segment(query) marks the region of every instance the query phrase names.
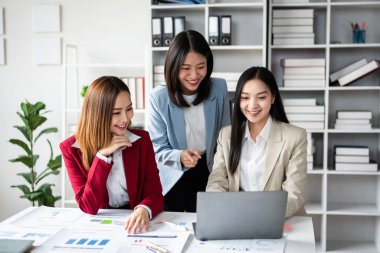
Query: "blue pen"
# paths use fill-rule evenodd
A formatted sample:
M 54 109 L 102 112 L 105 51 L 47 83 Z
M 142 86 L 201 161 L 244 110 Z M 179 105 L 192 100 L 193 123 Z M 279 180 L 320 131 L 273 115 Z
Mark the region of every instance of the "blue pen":
M 155 253 L 161 253 L 159 251 L 155 250 L 155 249 L 148 246 L 146 246 L 147 249 Z

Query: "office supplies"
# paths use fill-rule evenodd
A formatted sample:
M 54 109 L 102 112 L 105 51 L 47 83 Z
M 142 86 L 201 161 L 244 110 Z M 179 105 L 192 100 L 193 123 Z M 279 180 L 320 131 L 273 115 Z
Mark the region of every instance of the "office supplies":
M 338 79 L 347 74 L 367 64 L 368 62 L 366 58 L 362 58 L 362 59 L 356 61 L 344 67 L 337 71 L 330 74 L 330 81 L 333 82 L 337 81 Z
M 144 242 L 146 243 L 147 247 L 151 248 L 158 251 L 158 252 L 163 253 L 168 253 L 170 252 L 166 249 L 160 246 L 148 241 Z
M 219 16 L 209 16 L 209 44 L 212 45 L 219 45 Z
M 174 36 L 175 36 L 179 33 L 185 30 L 185 16 L 178 16 L 173 18 L 174 20 Z
M 282 237 L 288 193 L 284 191 L 278 191 L 266 192 L 258 191 L 256 192 L 198 192 L 197 197 L 197 221 L 194 227 L 195 236 L 199 240 L 215 240 L 238 239 L 278 239 Z
M 154 18 L 152 18 L 152 47 L 158 47 L 162 46 L 162 19 L 158 17 Z
M 173 28 L 174 30 L 173 23 L 173 18 L 171 17 L 164 17 L 163 20 L 163 46 L 170 46 L 172 40 L 174 36 L 174 33 Z
M 231 19 L 231 15 L 223 15 L 221 16 L 221 20 L 220 39 L 220 44 L 223 45 L 231 45 L 231 25 L 232 21 Z
M 365 65 L 358 68 L 347 74 L 343 76 L 338 79 L 338 83 L 342 86 L 347 85 L 371 73 L 375 71 L 380 69 L 380 62 L 373 60 Z
M 10 239 L 0 239 L 0 253 L 19 253 L 30 252 L 33 246 L 32 245 L 34 241 L 32 240 L 11 239 Z

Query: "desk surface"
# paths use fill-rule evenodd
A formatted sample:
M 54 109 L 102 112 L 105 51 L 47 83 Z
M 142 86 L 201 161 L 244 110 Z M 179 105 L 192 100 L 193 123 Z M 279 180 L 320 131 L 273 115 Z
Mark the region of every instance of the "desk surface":
M 312 220 L 311 217 L 293 217 L 286 220 L 286 224 L 290 225 L 292 231 L 285 232 L 286 235 L 285 252 L 300 253 L 308 252 L 309 253 L 316 252 L 315 243 Z M 29 226 L 25 223 L 31 223 L 30 227 L 40 228 L 37 223 L 33 224 L 34 220 L 32 219 L 25 219 L 32 211 L 38 209 L 34 207 L 30 207 L 26 209 L 0 223 L 0 228 L 5 227 L 10 225 L 15 226 L 19 226 L 23 224 L 22 226 Z M 157 220 L 179 219 L 185 221 L 189 224 L 196 221 L 196 213 L 185 213 L 163 212 L 151 221 L 152 225 Z M 53 210 L 75 210 L 79 216 L 100 217 L 105 215 L 110 216 L 114 215 L 120 217 L 120 215 L 126 216 L 132 212 L 129 210 L 119 210 L 115 209 L 109 210 L 101 210 L 97 216 L 90 216 L 74 209 L 70 208 L 62 209 L 64 208 L 57 208 Z M 192 231 L 185 245 L 183 252 L 187 253 L 196 252 L 193 247 L 197 241 L 194 236 L 191 226 L 186 226 Z M 63 223 L 58 226 L 64 228 L 69 227 L 68 223 Z M 51 208 L 43 210 L 51 210 Z M 16 223 L 21 220 L 22 222 Z M 36 250 L 39 251 L 37 246 Z M 74 222 L 79 224 L 81 223 Z

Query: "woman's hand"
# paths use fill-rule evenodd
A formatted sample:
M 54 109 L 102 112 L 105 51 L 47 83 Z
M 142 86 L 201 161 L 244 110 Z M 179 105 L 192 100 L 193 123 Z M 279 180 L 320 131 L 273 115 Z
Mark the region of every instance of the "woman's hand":
M 127 233 L 134 234 L 142 233 L 147 231 L 149 227 L 149 215 L 148 210 L 147 210 L 143 207 L 137 207 L 133 212 L 128 218 L 125 224 L 125 229 Z
M 192 168 L 196 166 L 198 162 L 198 161 L 201 157 L 200 153 L 198 151 L 194 150 L 185 150 L 181 152 L 180 159 L 182 164 L 187 168 Z
M 114 135 L 112 138 L 111 143 L 107 146 L 98 151 L 101 154 L 105 156 L 109 156 L 115 152 L 116 150 L 120 148 L 123 149 L 126 147 L 131 147 L 132 145 L 132 144 L 128 138 L 129 137 L 123 136 Z

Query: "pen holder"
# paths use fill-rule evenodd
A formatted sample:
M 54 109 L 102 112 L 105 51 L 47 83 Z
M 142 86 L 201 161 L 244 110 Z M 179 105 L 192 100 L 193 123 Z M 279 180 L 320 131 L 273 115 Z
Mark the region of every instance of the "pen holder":
M 365 43 L 365 34 L 366 30 L 353 30 L 353 34 L 352 41 L 354 44 L 361 43 Z

